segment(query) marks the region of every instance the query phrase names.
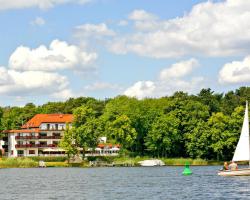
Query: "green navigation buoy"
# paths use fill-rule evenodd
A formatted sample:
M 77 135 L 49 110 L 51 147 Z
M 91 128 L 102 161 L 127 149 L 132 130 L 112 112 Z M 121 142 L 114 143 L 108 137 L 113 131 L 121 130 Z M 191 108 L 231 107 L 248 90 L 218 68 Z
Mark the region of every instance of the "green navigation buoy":
M 184 171 L 181 173 L 184 175 L 192 175 L 192 172 L 190 168 L 189 167 L 189 163 L 187 162 L 186 161 Z

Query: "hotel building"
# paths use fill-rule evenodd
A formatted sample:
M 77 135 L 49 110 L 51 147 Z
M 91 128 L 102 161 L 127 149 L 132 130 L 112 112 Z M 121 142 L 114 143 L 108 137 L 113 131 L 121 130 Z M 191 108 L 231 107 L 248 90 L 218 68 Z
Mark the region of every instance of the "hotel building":
M 64 155 L 65 151 L 58 147 L 59 142 L 63 135 L 66 125 L 72 126 L 73 118 L 73 114 L 37 114 L 25 124 L 21 128 L 20 130 L 10 130 L 6 131 L 5 151 L 5 155 L 8 155 L 8 157 L 34 156 L 47 156 L 51 155 L 56 156 Z

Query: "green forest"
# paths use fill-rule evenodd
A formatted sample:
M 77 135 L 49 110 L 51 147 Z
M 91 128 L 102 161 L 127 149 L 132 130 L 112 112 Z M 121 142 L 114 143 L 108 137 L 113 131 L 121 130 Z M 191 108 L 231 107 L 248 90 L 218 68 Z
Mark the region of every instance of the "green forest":
M 203 89 L 196 95 L 191 95 L 180 91 L 173 94 L 174 95 L 160 98 L 149 98 L 141 100 L 124 96 L 116 96 L 118 97 L 103 100 L 87 97 L 71 98 L 64 102 L 49 102 L 43 105 L 37 106 L 32 103 L 28 103 L 23 107 L 2 107 L 0 110 L 1 130 L 17 129 L 36 114 L 41 113 L 74 113 L 74 118 L 73 128 L 65 130 L 65 136 L 60 145 L 64 147 L 68 152 L 72 154 L 76 153 L 76 147 L 95 147 L 98 142 L 98 137 L 106 135 L 110 143 L 120 144 L 122 148 L 122 153 L 132 156 L 166 157 L 171 158 L 182 157 L 199 158 L 213 160 L 231 160 L 235 147 L 239 138 L 244 113 L 244 109 L 246 100 L 250 99 L 250 87 L 242 87 L 226 93 L 216 93 L 210 89 Z M 74 140 L 73 147 L 71 141 Z

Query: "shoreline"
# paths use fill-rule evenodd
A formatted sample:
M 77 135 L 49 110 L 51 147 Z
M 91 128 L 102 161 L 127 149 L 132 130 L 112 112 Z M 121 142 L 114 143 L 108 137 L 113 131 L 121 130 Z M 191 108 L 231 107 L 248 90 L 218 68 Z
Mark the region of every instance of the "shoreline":
M 0 168 L 39 168 L 39 160 L 44 160 L 46 167 L 75 167 L 86 168 L 109 167 L 142 167 L 137 163 L 140 161 L 153 159 L 157 159 L 155 158 L 143 157 L 102 157 L 89 158 L 89 160 L 84 160 L 80 163 L 68 163 L 65 157 L 59 157 L 61 158 L 55 157 L 20 157 L 16 158 L 0 158 Z M 163 161 L 166 166 L 185 166 L 186 162 L 191 166 L 222 166 L 224 161 L 212 161 L 200 159 L 182 158 L 157 158 L 158 159 Z

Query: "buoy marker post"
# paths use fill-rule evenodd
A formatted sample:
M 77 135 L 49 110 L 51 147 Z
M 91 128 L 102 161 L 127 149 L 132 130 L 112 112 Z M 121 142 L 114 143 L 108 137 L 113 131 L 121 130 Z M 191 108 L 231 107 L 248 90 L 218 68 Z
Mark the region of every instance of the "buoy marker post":
M 189 163 L 187 162 L 186 161 L 184 171 L 181 173 L 184 175 L 192 175 L 192 172 L 189 166 Z

